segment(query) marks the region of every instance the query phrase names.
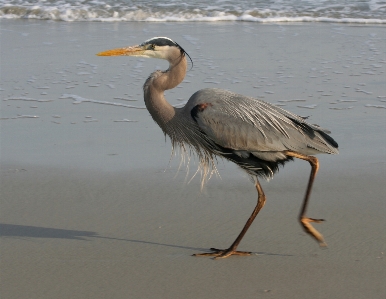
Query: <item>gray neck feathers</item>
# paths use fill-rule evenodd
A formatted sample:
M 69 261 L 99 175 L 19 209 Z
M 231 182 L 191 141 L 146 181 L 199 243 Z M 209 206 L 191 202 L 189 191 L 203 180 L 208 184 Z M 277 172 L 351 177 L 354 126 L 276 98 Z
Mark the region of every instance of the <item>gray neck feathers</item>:
M 182 161 L 186 162 L 185 157 L 188 157 L 188 148 L 193 149 L 197 155 L 200 162 L 200 169 L 202 176 L 202 188 L 204 183 L 216 170 L 215 161 L 212 151 L 214 144 L 200 130 L 194 121 L 190 116 L 183 113 L 183 108 L 175 108 L 167 102 L 164 96 L 164 91 L 175 87 L 182 82 L 185 76 L 187 67 L 187 62 L 185 56 L 180 56 L 174 60 L 169 60 L 170 65 L 168 71 L 157 71 L 151 74 L 144 84 L 144 96 L 145 104 L 153 119 L 161 128 L 164 133 L 170 137 L 173 147 L 173 153 L 176 148 L 181 148 Z
M 145 105 L 156 123 L 160 126 L 165 134 L 166 125 L 175 115 L 175 108 L 168 103 L 164 95 L 164 91 L 175 87 L 183 81 L 186 73 L 187 64 L 185 56 L 181 55 L 176 59 L 169 61 L 170 65 L 168 71 L 157 71 L 151 74 L 144 84 L 144 95 Z

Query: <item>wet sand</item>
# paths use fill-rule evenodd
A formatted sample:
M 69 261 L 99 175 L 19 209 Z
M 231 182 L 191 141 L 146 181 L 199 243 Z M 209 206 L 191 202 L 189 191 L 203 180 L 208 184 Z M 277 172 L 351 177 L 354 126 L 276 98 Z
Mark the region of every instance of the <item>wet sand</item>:
M 318 24 L 266 25 L 251 23 L 80 23 L 17 21 L 1 21 L 0 150 L 0 202 L 1 298 L 339 298 L 384 298 L 386 294 L 385 235 L 386 113 L 386 92 L 385 83 L 386 52 L 384 26 L 355 26 L 336 24 Z M 121 57 L 111 58 L 95 57 L 96 53 L 106 49 L 139 43 L 153 36 L 167 36 L 180 43 L 193 59 L 194 66 L 180 87 L 165 93 L 172 104 L 180 104 L 201 87 L 218 87 L 260 98 L 303 116 L 310 116 L 310 121 L 330 129 L 340 148 L 340 156 L 320 155 L 321 168 L 315 184 L 308 215 L 327 220 L 316 228 L 324 235 L 329 246 L 325 251 L 300 229 L 297 218 L 309 174 L 309 165 L 303 161 L 287 164 L 271 182 L 262 182 L 268 201 L 241 243 L 240 250 L 254 251 L 251 257 L 232 257 L 221 261 L 190 256 L 213 247 L 226 247 L 235 239 L 256 203 L 256 191 L 245 175 L 230 163 L 218 163 L 221 178 L 213 177 L 201 193 L 199 176 L 188 182 L 196 170 L 196 162 L 191 160 L 189 173 L 179 163 L 178 155 L 169 163 L 171 146 L 144 108 L 141 85 L 154 68 L 168 68 L 165 61 Z

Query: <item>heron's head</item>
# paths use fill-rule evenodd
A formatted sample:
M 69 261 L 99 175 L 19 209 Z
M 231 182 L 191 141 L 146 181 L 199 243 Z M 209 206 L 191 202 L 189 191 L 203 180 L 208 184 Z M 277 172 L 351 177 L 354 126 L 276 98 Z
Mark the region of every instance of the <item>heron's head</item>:
M 168 60 L 169 62 L 186 54 L 190 59 L 192 61 L 190 57 L 182 47 L 178 44 L 169 38 L 165 37 L 154 37 L 147 40 L 141 44 L 133 46 L 109 50 L 96 54 L 99 56 L 131 56 L 151 58 L 155 58 Z

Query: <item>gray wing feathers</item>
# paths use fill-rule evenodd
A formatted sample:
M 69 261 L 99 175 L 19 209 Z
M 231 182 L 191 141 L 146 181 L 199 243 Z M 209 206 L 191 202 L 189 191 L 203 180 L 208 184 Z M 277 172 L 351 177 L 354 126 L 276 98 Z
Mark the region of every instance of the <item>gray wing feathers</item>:
M 199 114 L 196 120 L 200 128 L 212 139 L 218 144 L 224 147 L 233 149 L 237 151 L 249 151 L 258 156 L 260 152 L 277 152 L 287 150 L 296 151 L 308 155 L 322 152 L 329 153 L 337 153 L 337 149 L 329 144 L 321 135 L 318 131 L 328 133 L 329 131 L 308 123 L 303 118 L 263 101 L 229 92 L 224 90 L 214 89 L 203 89 L 194 94 L 188 102 L 188 109 L 200 104 L 209 104 Z

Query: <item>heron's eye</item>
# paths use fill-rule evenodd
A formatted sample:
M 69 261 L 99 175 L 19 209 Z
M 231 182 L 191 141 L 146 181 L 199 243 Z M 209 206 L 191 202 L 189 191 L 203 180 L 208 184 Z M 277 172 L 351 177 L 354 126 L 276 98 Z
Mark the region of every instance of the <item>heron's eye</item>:
M 155 45 L 153 44 L 150 45 L 150 50 L 155 50 Z

